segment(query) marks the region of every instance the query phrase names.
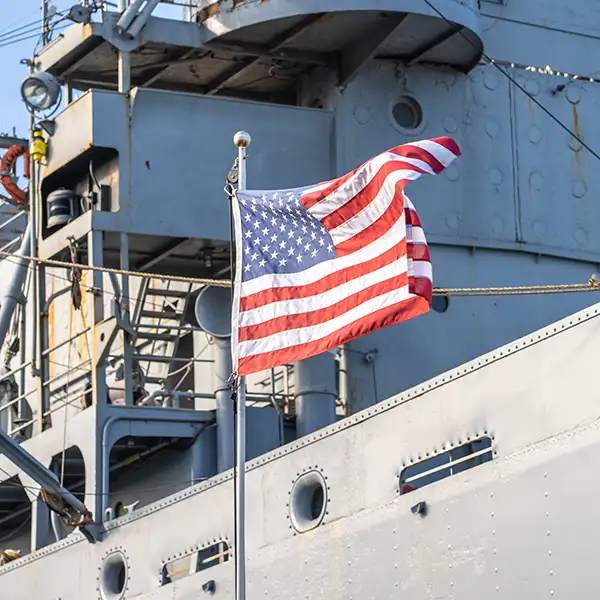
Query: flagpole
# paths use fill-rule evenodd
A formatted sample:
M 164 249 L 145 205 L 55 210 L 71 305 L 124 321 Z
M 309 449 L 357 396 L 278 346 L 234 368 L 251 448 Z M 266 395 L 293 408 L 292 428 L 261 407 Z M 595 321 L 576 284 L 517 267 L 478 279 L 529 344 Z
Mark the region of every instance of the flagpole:
M 236 465 L 238 476 L 236 492 L 236 536 L 237 542 L 236 555 L 237 561 L 236 600 L 246 600 L 246 576 L 245 565 L 246 561 L 245 540 L 245 474 L 246 452 L 246 386 L 245 377 L 239 377 L 237 384 L 236 438 Z M 246 168 L 247 148 L 251 142 L 251 137 L 247 132 L 239 131 L 234 135 L 234 142 L 238 149 L 238 190 L 246 190 Z

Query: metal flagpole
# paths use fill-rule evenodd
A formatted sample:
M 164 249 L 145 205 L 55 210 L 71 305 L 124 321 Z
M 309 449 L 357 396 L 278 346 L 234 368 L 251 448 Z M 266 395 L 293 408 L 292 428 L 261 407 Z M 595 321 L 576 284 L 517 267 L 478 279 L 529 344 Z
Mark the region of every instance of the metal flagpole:
M 237 546 L 236 551 L 237 565 L 236 600 L 246 600 L 246 579 L 245 564 L 246 560 L 245 543 L 245 473 L 246 451 L 246 386 L 245 377 L 239 377 L 237 384 L 236 438 L 236 464 L 238 475 L 238 480 L 236 492 L 236 508 L 237 512 L 236 529 Z M 246 190 L 246 170 L 247 148 L 251 142 L 251 137 L 247 132 L 241 131 L 234 135 L 234 142 L 238 148 L 238 190 Z

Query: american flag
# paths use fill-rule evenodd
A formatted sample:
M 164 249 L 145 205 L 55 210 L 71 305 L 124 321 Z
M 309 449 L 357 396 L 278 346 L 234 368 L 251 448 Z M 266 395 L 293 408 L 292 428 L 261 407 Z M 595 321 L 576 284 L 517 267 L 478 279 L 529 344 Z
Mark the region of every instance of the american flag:
M 237 191 L 233 204 L 237 253 L 234 294 L 232 347 L 235 373 L 241 376 L 316 355 L 373 331 L 417 316 L 430 310 L 432 294 L 432 271 L 427 243 L 415 208 L 403 191 L 406 184 L 425 174 L 437 174 L 461 154 L 457 144 L 447 136 L 398 146 L 371 159 L 355 170 L 337 179 L 309 187 L 264 191 Z

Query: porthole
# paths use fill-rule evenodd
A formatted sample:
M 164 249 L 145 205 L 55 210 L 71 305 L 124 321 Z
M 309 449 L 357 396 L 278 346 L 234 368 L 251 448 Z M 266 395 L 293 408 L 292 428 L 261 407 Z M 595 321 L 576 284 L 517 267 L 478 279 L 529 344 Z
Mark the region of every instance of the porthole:
M 433 296 L 431 306 L 432 310 L 439 313 L 443 313 L 447 311 L 449 306 L 449 296 L 439 295 L 441 296 Z
M 325 516 L 328 497 L 326 483 L 321 473 L 317 471 L 310 471 L 303 474 L 297 479 L 292 488 L 289 507 L 290 511 L 290 519 L 293 527 L 297 532 L 302 533 L 313 529 L 319 526 L 322 522 Z
M 411 96 L 405 95 L 397 99 L 391 108 L 391 115 L 393 124 L 402 131 L 409 132 L 414 132 L 419 129 L 423 122 L 423 111 L 421 106 L 417 100 Z
M 118 551 L 110 554 L 106 557 L 101 568 L 100 579 L 100 593 L 102 600 L 123 600 L 127 587 L 128 578 L 129 574 L 127 560 L 125 556 L 122 552 Z

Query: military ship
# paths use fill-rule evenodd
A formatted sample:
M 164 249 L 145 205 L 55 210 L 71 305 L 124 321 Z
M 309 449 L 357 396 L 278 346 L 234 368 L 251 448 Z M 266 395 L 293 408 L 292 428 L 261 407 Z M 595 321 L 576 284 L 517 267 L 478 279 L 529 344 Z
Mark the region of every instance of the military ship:
M 0 217 L 0 342 L 3 346 L 0 406 L 0 597 L 6 600 L 249 598 L 406 599 L 554 598 L 596 598 L 594 503 L 583 504 L 598 491 L 591 473 L 600 433 L 593 374 L 600 319 L 595 273 L 600 262 L 596 136 L 597 5 L 590 0 L 193 0 L 180 6 L 179 18 L 159 17 L 159 0 L 77 3 L 62 15 L 60 32 L 44 1 L 42 41 L 20 90 L 31 117 L 30 140 L 8 142 L 0 176 L 7 198 Z M 232 138 L 240 130 L 250 133 L 244 176 L 249 189 L 288 189 L 340 177 L 391 146 L 450 135 L 463 155 L 436 177 L 424 177 L 409 188 L 429 242 L 436 292 L 429 313 L 359 338 L 331 351 L 246 377 L 246 397 L 232 398 L 231 321 L 232 241 L 229 194 L 240 182 L 242 164 Z M 244 412 L 245 438 L 235 435 L 234 421 Z M 29 185 L 13 174 L 23 159 Z

